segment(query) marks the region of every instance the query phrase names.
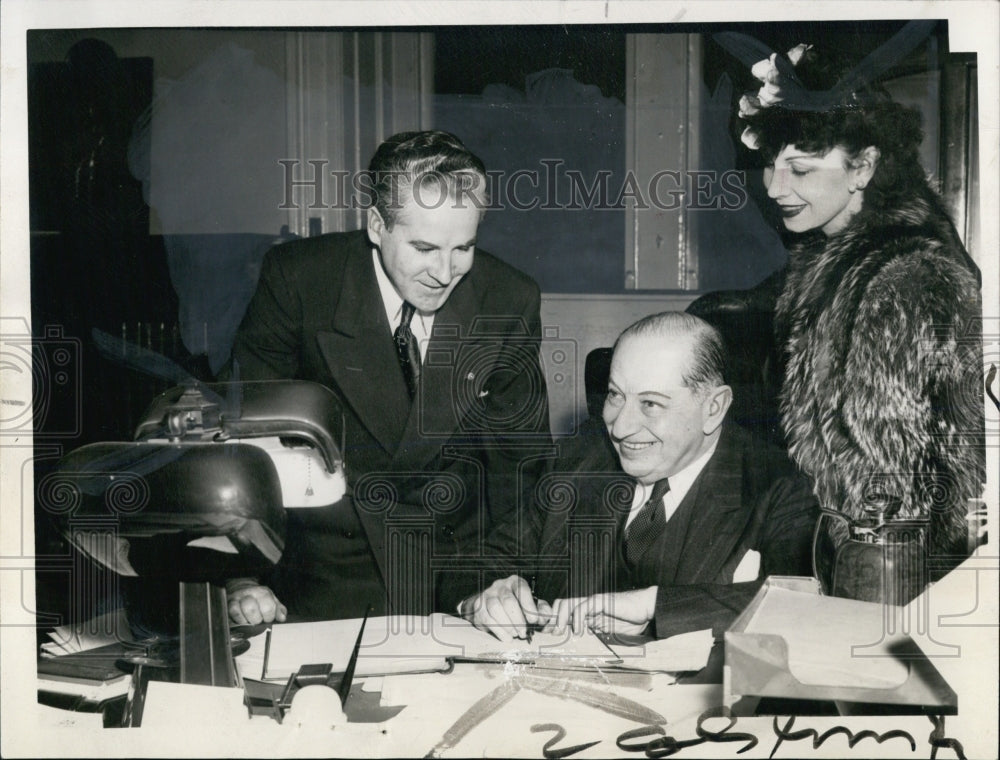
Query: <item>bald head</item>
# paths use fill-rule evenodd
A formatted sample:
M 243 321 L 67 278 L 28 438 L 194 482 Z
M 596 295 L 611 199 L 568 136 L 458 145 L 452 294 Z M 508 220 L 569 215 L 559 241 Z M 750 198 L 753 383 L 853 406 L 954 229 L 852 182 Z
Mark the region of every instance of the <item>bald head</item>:
M 623 341 L 639 337 L 655 338 L 687 347 L 685 365 L 680 372 L 684 385 L 700 395 L 724 384 L 725 353 L 723 339 L 717 329 L 698 317 L 682 312 L 670 311 L 648 316 L 636 322 L 624 330 L 615 343 L 615 351 Z

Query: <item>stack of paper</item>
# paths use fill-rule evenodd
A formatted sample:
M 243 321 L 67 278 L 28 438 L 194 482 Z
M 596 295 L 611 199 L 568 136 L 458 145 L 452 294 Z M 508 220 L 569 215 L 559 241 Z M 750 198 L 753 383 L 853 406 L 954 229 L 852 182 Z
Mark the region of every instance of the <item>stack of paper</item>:
M 131 682 L 131 675 L 122 672 L 117 677 L 101 682 L 88 682 L 81 680 L 51 677 L 39 672 L 37 687 L 39 691 L 50 692 L 77 696 L 86 701 L 98 703 L 127 693 Z
M 127 693 L 131 677 L 116 666 L 117 660 L 123 656 L 122 642 L 133 641 L 123 610 L 119 609 L 76 625 L 62 625 L 47 634 L 52 641 L 43 643 L 38 661 L 38 687 L 40 691 L 71 695 L 96 703 Z
M 504 643 L 459 618 L 442 614 L 427 616 L 405 616 L 368 618 L 356 667 L 357 676 L 446 670 L 451 660 L 534 661 L 544 658 L 565 661 L 586 660 L 604 662 L 618 658 L 594 634 L 574 635 L 535 634 L 530 645 L 524 641 Z M 345 669 L 361 624 L 361 619 L 273 625 L 266 637 L 251 639 L 251 650 L 237 658 L 237 664 L 243 677 L 267 680 L 283 680 L 305 664 L 332 663 L 334 673 Z
M 57 656 L 77 653 L 120 642 L 129 642 L 133 640 L 123 609 L 117 609 L 79 624 L 58 626 L 47 634 L 52 641 L 41 644 L 41 649 L 44 656 Z
M 428 616 L 368 618 L 356 667 L 356 676 L 425 672 L 447 669 L 451 660 L 533 663 L 540 666 L 565 668 L 601 666 L 658 672 L 698 670 L 706 664 L 712 645 L 711 632 L 706 630 L 636 647 L 612 649 L 593 633 L 572 634 L 535 633 L 530 643 L 520 639 L 504 643 L 460 618 L 438 613 Z M 283 680 L 306 664 L 330 663 L 334 672 L 345 671 L 361 623 L 359 619 L 273 625 L 266 635 L 251 639 L 251 649 L 236 660 L 242 677 L 263 680 Z

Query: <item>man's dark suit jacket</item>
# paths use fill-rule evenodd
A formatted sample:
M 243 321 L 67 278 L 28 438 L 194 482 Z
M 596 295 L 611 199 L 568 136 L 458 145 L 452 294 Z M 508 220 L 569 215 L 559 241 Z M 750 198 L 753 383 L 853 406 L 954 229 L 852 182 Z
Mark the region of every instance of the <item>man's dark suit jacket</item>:
M 487 542 L 497 551 L 505 546 L 510 559 L 495 566 L 498 576 L 516 572 L 533 582 L 536 597 L 547 600 L 658 586 L 654 624 L 657 638 L 712 627 L 718 637 L 749 602 L 767 575 L 811 575 L 811 541 L 818 510 L 809 484 L 781 450 L 764 445 L 734 424 L 724 424 L 718 447 L 664 528 L 658 540 L 633 571 L 624 561 L 622 533 L 634 492 L 634 479 L 622 471 L 608 440 L 588 442 L 585 455 L 561 459 L 538 483 L 537 497 L 516 531 L 501 526 Z M 733 573 L 750 549 L 761 554 L 757 581 L 733 583 Z M 459 602 L 454 591 L 448 602 Z M 496 576 L 482 578 L 489 584 Z
M 343 403 L 345 414 L 345 458 L 350 496 L 329 508 L 290 510 L 285 554 L 268 582 L 296 619 L 361 616 L 370 603 L 377 612 L 423 614 L 433 609 L 435 580 L 442 565 L 479 554 L 487 531 L 516 511 L 522 487 L 531 489 L 533 469 L 542 464 L 531 452 L 550 446 L 545 380 L 540 367 L 540 293 L 535 281 L 480 249 L 473 265 L 436 315 L 416 401 L 410 403 L 374 271 L 371 248 L 363 231 L 298 240 L 275 248 L 265 258 L 258 287 L 235 340 L 234 371 L 240 380 L 297 379 L 318 382 L 332 389 Z

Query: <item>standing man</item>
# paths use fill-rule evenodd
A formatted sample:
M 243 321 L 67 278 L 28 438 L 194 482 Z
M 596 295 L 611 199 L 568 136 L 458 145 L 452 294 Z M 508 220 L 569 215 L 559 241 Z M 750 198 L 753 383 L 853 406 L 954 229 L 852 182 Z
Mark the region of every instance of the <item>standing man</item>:
M 780 450 L 767 447 L 725 420 L 733 395 L 723 380 L 724 350 L 719 332 L 695 316 L 669 312 L 647 317 L 627 328 L 615 343 L 603 416 L 613 450 L 598 443 L 577 462 L 563 462 L 539 484 L 540 500 L 531 508 L 517 553 L 510 529 L 500 528 L 490 542 L 505 545 L 512 556 L 504 572 L 514 572 L 460 603 L 461 614 L 502 638 L 524 637 L 527 624 L 663 637 L 711 626 L 720 636 L 770 574 L 811 575 L 811 537 L 818 510 L 808 482 Z
M 255 623 L 273 620 L 359 617 L 372 605 L 375 614 L 427 614 L 433 607 L 440 576 L 430 576 L 429 552 L 438 561 L 479 555 L 485 533 L 515 513 L 523 490 L 531 488 L 536 459 L 525 462 L 526 450 L 549 442 L 546 388 L 540 364 L 540 292 L 532 279 L 476 247 L 477 231 L 488 203 L 484 164 L 450 133 L 432 131 L 395 134 L 378 148 L 367 170 L 372 199 L 365 230 L 302 239 L 275 248 L 266 256 L 257 290 L 235 339 L 234 368 L 239 380 L 296 379 L 318 382 L 335 392 L 344 406 L 348 497 L 326 508 L 289 511 L 285 554 L 267 579 L 242 579 L 229 583 L 229 612 L 234 623 Z M 393 527 L 421 525 L 430 534 L 416 535 Z

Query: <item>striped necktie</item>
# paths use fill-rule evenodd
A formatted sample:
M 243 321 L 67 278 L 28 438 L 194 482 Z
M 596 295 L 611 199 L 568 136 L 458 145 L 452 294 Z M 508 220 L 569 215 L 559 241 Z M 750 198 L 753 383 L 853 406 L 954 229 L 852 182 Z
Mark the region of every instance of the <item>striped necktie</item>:
M 666 523 L 662 501 L 663 497 L 670 489 L 668 479 L 664 478 L 654 484 L 651 496 L 639 511 L 626 530 L 625 537 L 625 554 L 628 565 L 634 569 L 641 558 L 656 541 Z
M 418 387 L 421 370 L 421 358 L 418 343 L 409 326 L 416 309 L 411 303 L 403 302 L 400 324 L 396 329 L 393 336 L 397 354 L 397 358 L 405 380 L 410 399 L 414 399 Z

